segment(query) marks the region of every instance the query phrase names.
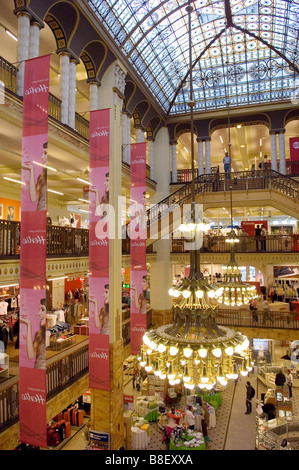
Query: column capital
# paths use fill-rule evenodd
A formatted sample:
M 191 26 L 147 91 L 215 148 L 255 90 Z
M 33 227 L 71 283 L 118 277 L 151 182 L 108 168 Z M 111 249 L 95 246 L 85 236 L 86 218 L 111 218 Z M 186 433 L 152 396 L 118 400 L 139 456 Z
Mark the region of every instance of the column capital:
M 155 138 L 153 137 L 147 137 L 146 140 L 150 142 L 155 142 Z
M 173 145 L 177 145 L 178 144 L 177 140 L 172 140 L 168 142 L 170 143 L 168 144 Z
M 212 140 L 211 139 L 211 137 L 207 136 L 203 137 L 197 137 L 196 141 L 199 142 L 203 142 Z
M 20 10 L 15 13 L 17 17 L 24 16 L 28 17 L 31 21 L 32 17 L 32 16 L 28 11 L 24 10 Z

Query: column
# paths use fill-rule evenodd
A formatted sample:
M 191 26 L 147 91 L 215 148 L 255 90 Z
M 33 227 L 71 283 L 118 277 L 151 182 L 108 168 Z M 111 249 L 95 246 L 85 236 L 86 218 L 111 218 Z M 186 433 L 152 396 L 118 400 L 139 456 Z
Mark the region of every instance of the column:
M 198 175 L 202 175 L 204 172 L 203 155 L 203 141 L 198 139 L 197 138 L 198 146 Z
M 18 13 L 18 34 L 17 53 L 18 71 L 16 79 L 16 92 L 18 96 L 23 96 L 24 88 L 24 75 L 25 63 L 24 61 L 28 59 L 29 55 L 30 21 L 30 15 L 24 12 Z
M 73 129 L 75 129 L 75 123 L 76 101 L 76 66 L 77 64 L 75 60 L 71 59 L 70 61 L 69 68 L 69 93 L 68 114 L 68 125 Z
M 111 387 L 110 391 L 91 389 L 91 428 L 101 430 L 110 434 L 111 444 L 111 450 L 117 450 L 124 445 L 123 395 L 123 359 L 122 318 L 121 276 L 122 256 L 121 234 L 116 232 L 115 238 L 109 240 L 109 286 L 110 336 L 109 343 L 110 357 L 110 379 Z M 121 195 L 122 179 L 122 126 L 121 122 L 122 104 L 120 99 L 115 100 L 115 93 L 112 88 L 115 82 L 114 69 L 116 65 L 112 64 L 105 73 L 101 81 L 101 90 L 99 104 L 99 109 L 111 108 L 110 119 L 110 161 L 109 178 L 110 182 L 109 197 L 109 203 L 114 208 L 116 224 L 121 218 L 121 207 L 118 203 L 118 199 Z
M 40 36 L 40 26 L 37 22 L 33 22 L 30 26 L 30 30 L 29 49 L 29 58 L 34 58 L 39 56 Z
M 286 167 L 285 148 L 285 139 L 284 132 L 286 131 L 282 131 L 278 134 L 279 144 L 279 170 L 281 174 L 285 175 L 286 173 Z
M 172 322 L 172 298 L 169 296 L 168 291 L 172 284 L 172 266 L 170 258 L 171 248 L 171 235 L 168 239 L 163 239 L 154 243 L 154 250 L 156 253 L 156 259 L 150 261 L 150 303 L 152 310 L 153 323 L 159 325 L 170 323 Z M 155 138 L 155 152 L 154 156 L 155 162 L 155 179 L 157 183 L 156 192 L 150 200 L 150 204 L 158 203 L 169 195 L 170 158 L 163 159 L 159 156 L 169 154 L 169 133 L 167 128 L 163 127 L 158 132 Z M 176 145 L 172 145 L 171 147 L 176 151 Z
M 122 153 L 124 163 L 130 164 L 130 153 L 131 133 L 131 120 L 129 116 L 125 113 L 123 113 L 122 116 L 123 121 L 122 125 L 123 141 Z
M 69 90 L 70 60 L 70 56 L 65 53 L 60 53 L 60 88 L 61 110 L 61 122 L 64 124 L 68 124 L 69 116 Z
M 172 141 L 170 142 L 171 148 L 172 166 L 172 177 L 171 181 L 172 183 L 176 183 L 177 181 L 177 154 L 176 156 L 177 148 L 177 141 Z
M 98 104 L 98 103 L 99 84 L 94 82 L 89 84 L 89 88 L 90 106 L 90 111 L 93 111 L 99 109 Z
M 270 130 L 271 149 L 271 170 L 277 171 L 277 147 L 276 136 L 275 132 L 272 132 L 272 134 Z
M 145 141 L 144 132 L 142 129 L 138 128 L 136 130 L 136 139 L 137 143 L 143 143 Z
M 150 179 L 155 180 L 154 159 L 154 153 L 155 145 L 154 140 L 148 140 L 148 148 L 149 156 L 150 174 Z
M 211 163 L 210 146 L 210 140 L 212 139 L 209 139 L 205 141 L 205 174 L 211 174 Z

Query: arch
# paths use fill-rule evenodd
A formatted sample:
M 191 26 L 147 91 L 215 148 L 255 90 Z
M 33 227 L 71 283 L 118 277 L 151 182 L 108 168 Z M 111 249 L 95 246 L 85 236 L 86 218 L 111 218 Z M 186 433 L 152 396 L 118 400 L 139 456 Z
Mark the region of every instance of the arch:
M 88 80 L 96 80 L 101 81 L 104 74 L 107 69 L 116 58 L 111 52 L 103 41 L 97 40 L 96 41 L 92 40 L 86 44 L 82 52 L 80 57 L 83 61 L 87 72 Z
M 53 3 L 52 4 L 45 15 L 44 20 L 48 25 L 52 31 L 56 40 L 57 46 L 57 52 L 62 52 L 68 50 L 73 37 L 77 29 L 79 22 L 80 17 L 79 12 L 76 6 L 72 3 L 66 0 L 60 1 L 60 0 Z
M 284 128 L 290 122 L 295 120 L 299 120 L 299 108 L 291 110 L 286 113 L 284 123 Z
M 240 124 L 243 124 L 247 126 L 252 125 L 264 125 L 270 129 L 271 128 L 271 124 L 269 116 L 265 113 L 250 116 L 234 116 L 230 117 L 230 127 L 235 127 Z M 228 127 L 228 123 L 227 118 L 222 117 L 224 118 L 212 119 L 209 124 L 209 136 L 215 131 L 219 129 L 226 128 Z

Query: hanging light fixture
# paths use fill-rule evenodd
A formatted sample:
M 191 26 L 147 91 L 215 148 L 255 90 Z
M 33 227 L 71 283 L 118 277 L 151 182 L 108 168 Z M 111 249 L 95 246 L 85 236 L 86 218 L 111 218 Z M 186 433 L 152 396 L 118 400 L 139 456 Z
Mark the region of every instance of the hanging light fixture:
M 200 270 L 200 251 L 196 243 L 197 250 L 190 250 L 190 273 L 188 277 L 181 280 L 176 286 L 172 286 L 168 293 L 173 297 L 173 306 L 174 320 L 172 324 L 164 325 L 144 333 L 139 361 L 142 366 L 152 367 L 155 375 L 159 376 L 162 380 L 167 379 L 170 384 L 183 383 L 186 389 L 193 390 L 196 386 L 202 389 L 209 390 L 218 383 L 226 386 L 227 380 L 238 378 L 237 359 L 242 365 L 242 371 L 247 374 L 251 363 L 251 356 L 248 339 L 242 334 L 226 327 L 216 325 L 216 313 L 218 306 L 217 300 L 221 298 L 224 291 L 222 285 L 212 284 L 205 278 Z M 194 105 L 192 85 L 191 14 L 193 10 L 190 1 L 187 8 L 189 23 L 190 96 L 189 104 L 190 110 L 192 179 L 191 188 L 191 223 L 195 242 L 200 241 L 202 227 L 195 223 L 194 157 L 193 126 L 193 109 Z

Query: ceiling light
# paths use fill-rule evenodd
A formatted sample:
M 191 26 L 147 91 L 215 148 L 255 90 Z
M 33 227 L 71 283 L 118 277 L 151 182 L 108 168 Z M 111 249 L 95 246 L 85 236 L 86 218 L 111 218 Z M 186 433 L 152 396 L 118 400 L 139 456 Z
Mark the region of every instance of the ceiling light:
M 238 123 L 237 128 L 241 128 L 242 126 L 243 125 L 239 124 Z
M 49 192 L 54 193 L 60 195 L 64 195 L 64 193 L 61 193 L 61 192 L 49 189 L 46 190 Z
M 37 165 L 51 170 L 56 172 L 57 170 L 54 168 L 47 165 L 45 165 L 35 161 L 32 162 Z
M 7 29 L 5 29 L 5 31 L 10 37 L 16 41 L 18 41 L 18 38 L 12 33 Z
M 89 204 L 90 201 L 85 199 L 78 198 L 78 200 Z
M 90 182 L 85 180 L 78 177 L 76 178 L 79 182 L 80 181 L 86 184 L 91 185 L 91 183 Z
M 7 177 L 3 177 L 3 179 L 17 183 L 24 185 L 26 185 L 26 183 L 19 180 L 16 180 L 12 178 Z

